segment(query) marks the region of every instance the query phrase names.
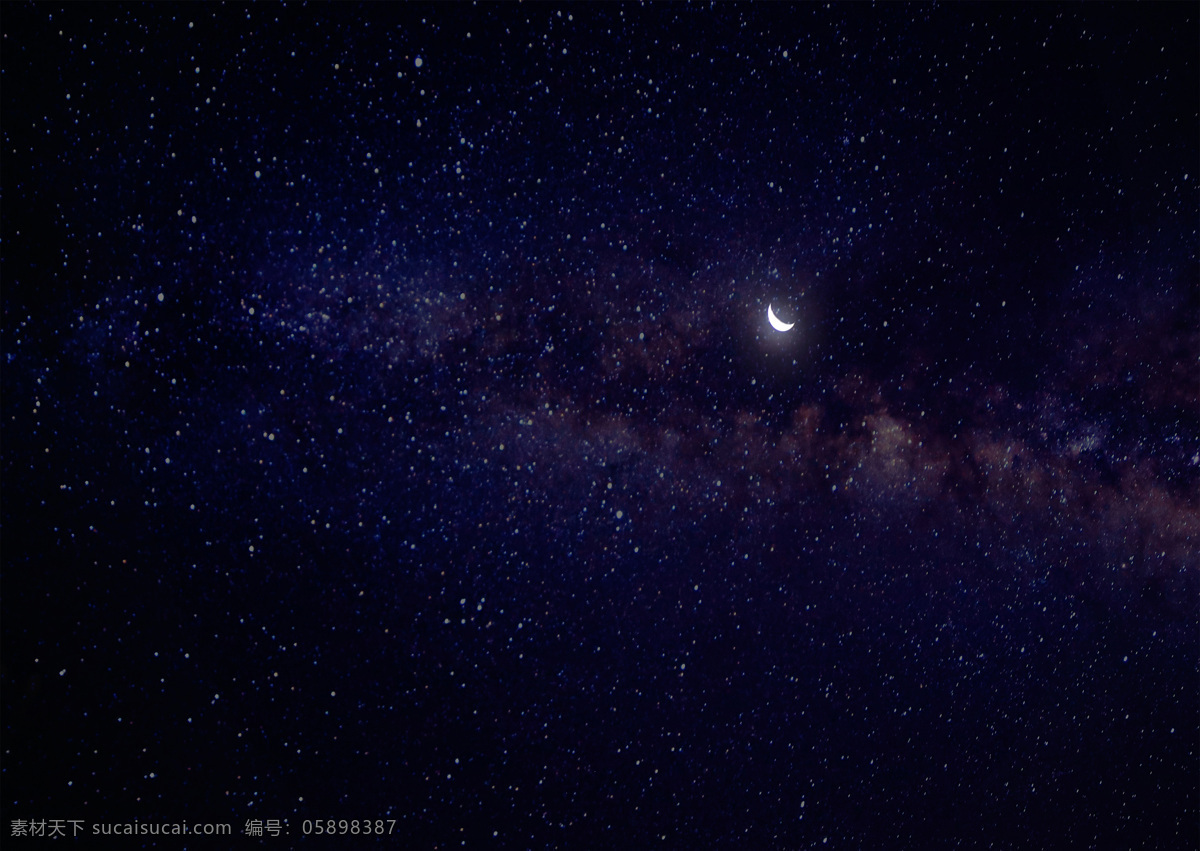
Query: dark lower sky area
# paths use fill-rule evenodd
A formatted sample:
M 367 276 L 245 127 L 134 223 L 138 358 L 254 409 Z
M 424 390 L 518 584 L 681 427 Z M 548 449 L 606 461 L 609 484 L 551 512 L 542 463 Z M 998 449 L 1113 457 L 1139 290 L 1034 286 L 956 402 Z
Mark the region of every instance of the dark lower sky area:
M 143 847 L 196 848 L 209 841 L 161 825 L 230 824 L 229 847 L 582 848 L 1195 848 L 1199 813 L 1200 369 L 1200 82 L 1196 4 L 530 4 L 7 4 L 0 18 L 0 529 L 3 829 L 13 843 L 137 823 Z

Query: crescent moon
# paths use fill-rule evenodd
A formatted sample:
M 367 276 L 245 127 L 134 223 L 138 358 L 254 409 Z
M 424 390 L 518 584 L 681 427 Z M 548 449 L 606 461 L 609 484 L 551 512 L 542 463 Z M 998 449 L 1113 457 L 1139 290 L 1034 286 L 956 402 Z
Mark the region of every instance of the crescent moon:
M 772 327 L 779 332 L 787 332 L 793 327 L 795 323 L 784 323 L 773 313 L 773 308 L 770 304 L 768 307 L 768 319 Z

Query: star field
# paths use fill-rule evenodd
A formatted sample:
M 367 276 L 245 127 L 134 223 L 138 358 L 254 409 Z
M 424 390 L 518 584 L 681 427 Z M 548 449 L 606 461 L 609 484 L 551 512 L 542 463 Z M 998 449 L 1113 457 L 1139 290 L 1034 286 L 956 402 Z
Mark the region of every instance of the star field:
M 329 847 L 766 848 L 1194 848 L 1198 775 L 1197 593 L 1200 587 L 1200 325 L 1197 26 L 1195 6 L 541 5 L 8 6 L 2 29 L 2 291 L 4 820 L 211 821 L 281 820 L 295 845 L 306 819 L 394 819 L 391 837 L 308 837 Z M 193 847 L 201 842 L 154 836 L 146 847 Z M 781 334 L 767 323 L 767 305 L 794 328 Z

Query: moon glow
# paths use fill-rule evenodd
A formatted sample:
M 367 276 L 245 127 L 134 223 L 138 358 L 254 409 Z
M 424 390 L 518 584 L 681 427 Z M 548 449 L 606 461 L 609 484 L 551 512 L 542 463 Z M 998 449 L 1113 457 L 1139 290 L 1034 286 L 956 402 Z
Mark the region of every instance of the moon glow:
M 795 323 L 784 323 L 773 313 L 773 308 L 770 304 L 768 307 L 768 319 L 772 327 L 779 332 L 787 332 L 793 327 Z

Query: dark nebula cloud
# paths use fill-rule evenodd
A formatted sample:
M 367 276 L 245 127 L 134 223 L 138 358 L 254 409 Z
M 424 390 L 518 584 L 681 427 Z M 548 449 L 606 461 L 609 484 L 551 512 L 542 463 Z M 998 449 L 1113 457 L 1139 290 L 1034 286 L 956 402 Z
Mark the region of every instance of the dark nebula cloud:
M 388 819 L 404 847 L 1192 847 L 1197 819 L 1197 594 L 1200 584 L 1200 277 L 1196 261 L 1200 132 L 1196 13 L 1192 5 L 1075 7 L 882 6 L 15 6 L 3 18 L 3 495 L 5 832 L 21 820 L 249 822 L 276 818 L 294 845 L 314 819 Z M 796 327 L 780 334 L 767 324 L 767 305 Z

